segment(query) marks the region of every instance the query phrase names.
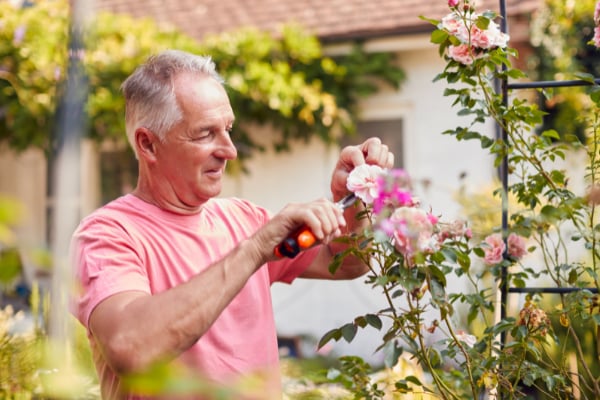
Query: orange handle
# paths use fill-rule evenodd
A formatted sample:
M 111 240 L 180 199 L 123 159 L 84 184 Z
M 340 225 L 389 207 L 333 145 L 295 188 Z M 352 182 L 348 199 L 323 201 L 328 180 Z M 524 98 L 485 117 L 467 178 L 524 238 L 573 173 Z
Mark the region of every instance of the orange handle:
M 297 242 L 301 249 L 303 250 L 308 248 L 315 244 L 316 240 L 316 238 L 312 232 L 309 228 L 305 227 L 297 234 L 296 239 Z
M 312 232 L 308 227 L 304 226 L 298 230 L 281 242 L 274 250 L 274 254 L 278 257 L 286 257 L 293 258 L 301 251 L 306 249 L 314 245 L 316 241 L 316 238 Z

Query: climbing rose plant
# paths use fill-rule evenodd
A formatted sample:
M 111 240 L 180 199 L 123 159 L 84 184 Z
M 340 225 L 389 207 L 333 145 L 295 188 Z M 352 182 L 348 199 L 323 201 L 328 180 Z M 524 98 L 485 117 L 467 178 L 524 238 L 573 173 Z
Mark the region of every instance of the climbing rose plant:
M 579 76 L 589 84 L 589 97 L 597 110 L 588 116 L 588 142 L 559 142 L 560 135 L 552 130 L 537 133 L 543 114 L 536 105 L 515 96 L 504 96 L 495 90 L 497 81 L 527 78 L 510 61 L 519 54 L 508 45 L 509 36 L 499 30 L 495 12 L 477 12 L 471 1 L 449 0 L 449 14 L 439 20 L 424 18 L 436 27 L 430 36 L 447 65 L 435 79 L 448 83 L 443 95 L 452 97 L 460 115 L 469 117 L 467 125 L 443 132 L 460 140 L 478 140 L 483 150 L 491 154 L 496 167 L 506 168 L 508 181 L 495 191 L 507 211 L 509 197 L 518 203 L 505 223 L 480 238 L 473 236 L 468 221 L 448 220 L 425 206 L 413 193 L 409 172 L 398 169 L 387 170 L 363 164 L 350 172 L 347 189 L 356 194 L 365 209 L 357 216 L 370 222 L 363 232 L 344 239 L 350 246 L 336 257 L 329 268 L 334 272 L 346 256 L 360 257 L 369 267 L 366 283 L 383 296 L 387 306 L 361 316 L 324 334 L 319 345 L 343 339 L 351 343 L 360 328 L 380 329 L 382 341 L 377 349 L 386 351 L 386 366 L 392 368 L 404 353 L 417 362 L 426 374 L 419 376 L 405 376 L 394 383 L 395 394 L 417 393 L 441 399 L 521 399 L 533 393 L 538 398 L 565 399 L 600 399 L 600 306 L 597 292 L 600 286 L 600 229 L 596 209 L 600 201 L 598 174 L 600 167 L 600 90 L 591 76 Z M 329 371 L 330 379 L 344 384 L 361 398 L 378 399 L 387 395 L 373 380 L 363 379 L 368 368 L 359 357 L 342 357 L 341 367 Z M 577 192 L 569 186 L 570 175 L 560 165 L 571 154 L 586 158 L 585 191 Z M 499 289 L 508 295 L 508 288 L 524 289 L 535 286 L 551 287 L 552 293 L 521 290 L 526 294 L 514 294 L 503 310 L 498 300 Z M 489 119 L 497 123 L 503 133 L 494 139 L 481 132 Z

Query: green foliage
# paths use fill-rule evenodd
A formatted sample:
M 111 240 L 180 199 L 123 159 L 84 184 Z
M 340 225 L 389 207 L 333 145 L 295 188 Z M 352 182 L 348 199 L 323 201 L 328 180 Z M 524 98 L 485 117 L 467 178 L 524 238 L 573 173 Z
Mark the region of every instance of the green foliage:
M 40 291 L 37 279 L 32 282 L 30 294 L 26 297 L 15 292 L 14 283 L 22 279 L 24 274 L 19 244 L 14 231 L 21 221 L 22 209 L 20 203 L 0 196 L 0 399 L 31 399 L 56 398 L 99 399 L 99 388 L 94 369 L 91 353 L 84 328 L 78 324 L 75 331 L 75 336 L 66 347 L 62 341 L 56 341 L 48 336 L 45 323 L 48 319 L 49 297 Z M 71 327 L 76 321 L 70 316 Z M 13 299 L 17 309 L 8 301 Z
M 357 117 L 355 109 L 358 98 L 374 92 L 381 83 L 400 84 L 405 77 L 389 54 L 367 54 L 357 46 L 350 55 L 334 58 L 324 56 L 318 39 L 295 25 L 286 27 L 278 38 L 266 33 L 250 29 L 243 29 L 205 38 L 201 44 L 174 29 L 161 27 L 151 20 L 101 13 L 93 17 L 86 30 L 83 62 L 89 83 L 89 94 L 86 110 L 91 126 L 86 135 L 98 141 L 114 138 L 124 139 L 124 104 L 119 89 L 124 79 L 151 54 L 167 48 L 177 48 L 197 53 L 209 53 L 226 79 L 239 127 L 235 140 L 239 147 L 241 161 L 263 147 L 246 130 L 250 123 L 271 124 L 279 129 L 280 135 L 273 145 L 276 150 L 288 150 L 292 139 L 309 140 L 315 136 L 329 143 L 344 134 L 352 134 Z M 54 127 L 54 115 L 65 79 L 69 25 L 67 1 L 39 0 L 31 7 L 16 9 L 8 2 L 0 2 L 0 35 L 3 39 L 0 44 L 0 102 L 3 106 L 0 116 L 0 138 L 19 150 L 32 146 L 48 151 Z
M 341 365 L 339 369 L 335 368 L 330 369 L 328 373 L 328 378 L 335 382 L 339 383 L 354 393 L 354 399 L 366 399 L 371 400 L 382 399 L 385 394 L 378 386 L 376 382 L 373 382 L 369 374 L 372 372 L 371 367 L 368 363 L 364 362 L 360 357 L 346 356 L 340 358 Z
M 23 272 L 21 259 L 17 245 L 17 239 L 14 230 L 22 218 L 23 210 L 21 204 L 10 198 L 0 196 L 0 293 L 3 291 L 10 291 L 13 285 Z
M 35 4 L 36 6 L 17 11 L 9 2 L 0 2 L 0 79 L 0 139 L 7 142 L 12 147 L 18 150 L 33 147 L 46 148 L 49 143 L 49 133 L 53 128 L 53 117 L 57 102 L 57 87 L 64 74 L 66 59 L 66 47 L 68 32 L 67 22 L 68 9 L 65 2 L 44 1 Z
M 532 22 L 532 41 L 535 51 L 528 61 L 532 79 L 547 80 L 581 79 L 579 74 L 583 72 L 600 77 L 600 52 L 587 44 L 593 36 L 595 0 L 586 0 L 574 2 L 566 2 L 558 0 L 545 0 Z M 581 141 L 585 141 L 586 116 L 594 110 L 585 89 L 576 87 L 545 89 L 540 94 L 539 99 L 541 110 L 548 112 L 539 131 L 554 129 L 562 136 L 574 135 Z
M 21 333 L 11 331 L 17 322 L 25 317 L 22 313 L 15 313 L 12 308 L 9 306 L 0 310 L 0 397 L 8 399 L 29 399 L 33 398 L 33 394 L 40 391 L 41 384 L 35 373 L 40 363 L 41 358 L 38 349 L 38 345 L 39 337 L 33 333 L 29 332 Z

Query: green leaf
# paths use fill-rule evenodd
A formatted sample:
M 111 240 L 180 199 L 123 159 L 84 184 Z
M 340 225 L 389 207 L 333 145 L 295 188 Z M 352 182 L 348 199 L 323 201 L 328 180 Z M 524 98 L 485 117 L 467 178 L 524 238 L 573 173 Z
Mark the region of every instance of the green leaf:
M 20 256 L 18 250 L 15 248 L 9 248 L 1 251 L 0 254 L 0 283 L 5 284 L 9 284 L 19 277 L 22 271 L 22 264 Z
M 578 274 L 577 269 L 574 268 L 570 270 L 568 277 L 568 283 L 572 285 L 573 285 L 576 283 L 578 276 Z
M 344 339 L 349 343 L 353 340 L 356 334 L 358 329 L 356 325 L 352 323 L 348 323 L 341 327 L 341 334 Z
M 389 368 L 392 368 L 397 365 L 399 358 L 403 351 L 403 348 L 399 346 L 394 342 L 390 342 L 390 345 L 386 346 L 386 354 L 384 358 L 384 365 Z
M 368 324 L 375 328 L 379 330 L 382 328 L 382 322 L 378 315 L 372 314 L 367 314 L 365 317 Z
M 438 350 L 434 348 L 429 348 L 428 356 L 431 364 L 435 367 L 439 366 L 441 362 L 441 358 L 440 354 Z
M 448 33 L 444 30 L 436 29 L 431 34 L 431 42 L 436 44 L 440 44 L 446 41 L 449 37 Z
M 325 334 L 323 335 L 318 344 L 317 348 L 319 349 L 321 348 L 330 341 L 332 340 L 339 341 L 342 336 L 342 333 L 340 329 L 336 328 L 329 331 Z
M 592 74 L 579 71 L 574 73 L 574 76 L 579 79 L 592 84 L 595 82 L 595 78 Z
M 439 25 L 440 21 L 435 19 L 429 18 L 425 16 L 421 15 L 419 15 L 419 19 L 423 20 L 424 21 L 428 22 L 435 26 Z
M 365 317 L 363 316 L 359 316 L 354 319 L 354 325 L 355 323 L 358 327 L 363 328 L 367 325 L 367 321 Z
M 512 281 L 514 286 L 518 288 L 522 288 L 526 287 L 526 282 L 521 278 L 513 278 L 513 280 Z
M 545 137 L 557 140 L 560 140 L 560 136 L 558 132 L 552 129 L 548 130 L 547 130 L 542 133 L 542 136 Z
M 434 280 L 442 287 L 446 287 L 446 277 L 444 273 L 435 265 L 432 265 L 428 266 L 428 271 L 431 275 Z

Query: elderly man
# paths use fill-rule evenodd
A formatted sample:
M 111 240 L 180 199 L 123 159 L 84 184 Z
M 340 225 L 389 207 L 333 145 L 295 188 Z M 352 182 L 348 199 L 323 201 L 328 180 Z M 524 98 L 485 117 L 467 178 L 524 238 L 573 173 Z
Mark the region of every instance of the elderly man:
M 104 398 L 141 398 L 123 389 L 121 375 L 142 370 L 157 362 L 175 359 L 197 372 L 200 377 L 226 386 L 242 375 L 260 373 L 268 383 L 259 398 L 264 399 L 281 397 L 277 342 L 269 286 L 276 281 L 290 282 L 296 278 L 349 279 L 363 275 L 367 269 L 359 260 L 347 258 L 334 276 L 327 270 L 333 254 L 343 249 L 343 244 L 331 240 L 361 227 L 355 217 L 356 209 L 342 210 L 329 200 L 321 199 L 303 204 L 290 204 L 274 215 L 247 201 L 235 198 L 218 198 L 227 161 L 235 159 L 237 152 L 231 137 L 235 117 L 220 76 L 210 58 L 169 50 L 152 57 L 124 82 L 127 136 L 139 162 L 139 179 L 134 191 L 98 209 L 82 221 L 73 238 L 74 262 L 81 291 L 75 301 L 75 314 L 88 331 Z M 332 176 L 331 187 L 333 199 L 338 200 L 346 194 L 346 176 L 355 166 L 367 163 L 391 168 L 394 155 L 375 137 L 360 145 L 343 148 Z M 289 235 L 303 225 L 311 229 L 318 243 L 294 258 L 278 258 L 272 250 Z

